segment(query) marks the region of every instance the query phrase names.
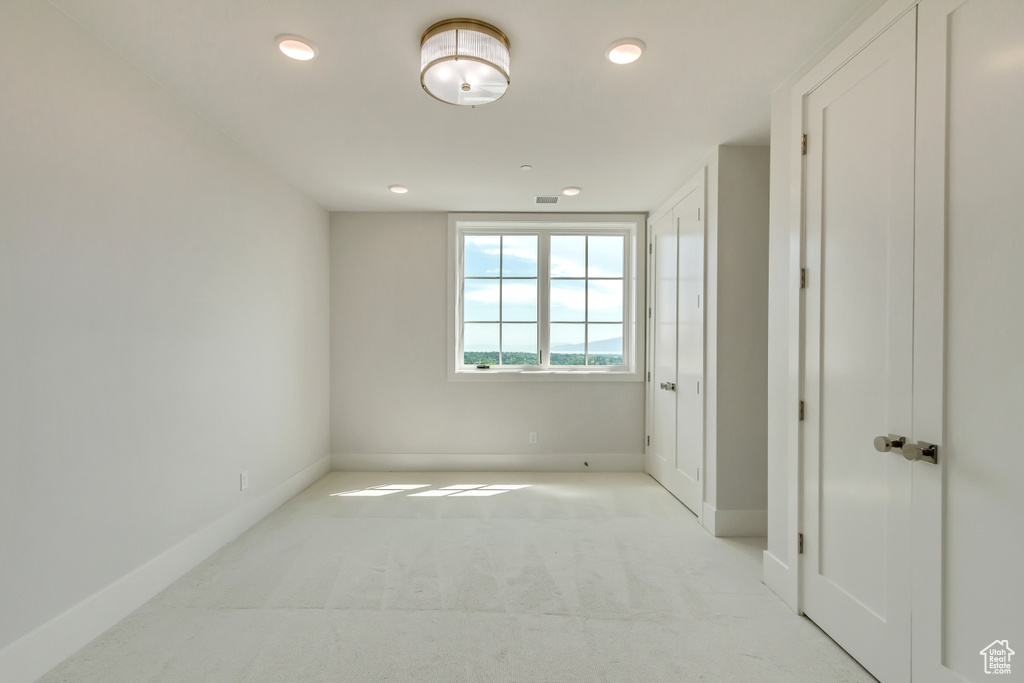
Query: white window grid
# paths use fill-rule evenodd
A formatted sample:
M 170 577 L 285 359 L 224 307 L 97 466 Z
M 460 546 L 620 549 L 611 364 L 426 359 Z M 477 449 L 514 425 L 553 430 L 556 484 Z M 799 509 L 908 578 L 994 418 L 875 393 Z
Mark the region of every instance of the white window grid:
M 601 375 L 611 378 L 616 375 L 643 378 L 638 365 L 637 349 L 643 345 L 638 337 L 639 323 L 637 313 L 638 288 L 637 279 L 637 233 L 644 223 L 637 221 L 584 221 L 563 223 L 559 221 L 466 221 L 451 220 L 451 226 L 457 254 L 454 262 L 453 285 L 457 287 L 454 299 L 454 344 L 448 345 L 455 356 L 449 370 L 462 375 L 499 375 L 513 372 L 525 375 Z M 538 365 L 491 365 L 485 370 L 478 369 L 475 364 L 465 365 L 463 349 L 463 293 L 465 279 L 521 279 L 512 277 L 503 278 L 501 270 L 494 278 L 464 277 L 464 249 L 466 236 L 530 235 L 538 237 L 538 299 L 537 303 Z M 567 236 L 623 236 L 622 278 L 590 276 L 588 267 L 583 276 L 550 276 L 550 237 Z M 621 324 L 623 344 L 623 365 L 550 365 L 550 324 L 557 324 L 580 324 L 584 330 L 584 351 L 589 359 L 589 326 L 595 324 Z M 575 280 L 585 282 L 584 321 L 551 321 L 550 316 L 550 282 L 558 280 Z M 622 321 L 589 322 L 589 281 L 622 281 Z M 589 267 L 589 239 L 586 263 Z
M 538 329 L 538 358 L 542 361 L 540 342 L 541 314 L 539 298 L 542 277 L 540 261 L 541 240 L 539 233 L 519 232 L 491 232 L 467 231 L 460 236 L 459 279 L 462 285 L 459 296 L 460 312 L 464 311 L 462 305 L 466 280 L 498 282 L 498 320 L 485 320 L 461 321 L 461 332 L 467 324 L 498 324 L 498 349 L 500 366 L 504 368 L 518 368 L 537 367 L 533 365 L 507 365 L 503 363 L 504 349 L 504 324 L 535 324 Z M 499 247 L 498 276 L 464 276 L 464 250 L 466 237 L 495 236 L 500 238 Z M 521 276 L 504 276 L 504 259 L 505 255 L 504 236 L 538 236 L 538 256 L 537 273 L 535 277 Z M 517 280 L 537 282 L 538 298 L 535 320 L 504 320 L 504 282 Z M 464 362 L 464 354 L 460 343 L 460 359 Z M 467 367 L 477 367 L 473 365 Z
M 548 271 L 547 291 L 550 298 L 551 283 L 556 281 L 583 282 L 584 302 L 583 307 L 584 321 L 558 320 L 550 318 L 550 306 L 546 309 L 548 316 L 546 328 L 548 335 L 548 343 L 545 348 L 550 349 L 550 325 L 581 325 L 584 333 L 584 367 L 619 367 L 611 365 L 590 365 L 590 325 L 612 325 L 616 324 L 620 326 L 623 342 L 623 365 L 626 365 L 625 349 L 626 333 L 626 314 L 629 304 L 629 289 L 626 285 L 629 264 L 628 231 L 607 230 L 602 232 L 586 231 L 567 232 L 563 231 L 552 231 L 547 234 L 548 250 L 547 255 L 550 259 L 550 237 L 567 235 L 584 237 L 584 276 L 554 276 Z M 598 236 L 620 236 L 623 240 L 622 276 L 590 276 L 590 238 Z M 590 282 L 621 282 L 623 290 L 621 304 L 622 315 L 618 321 L 609 320 L 591 321 L 590 316 Z M 552 365 L 549 367 L 582 367 L 574 366 Z

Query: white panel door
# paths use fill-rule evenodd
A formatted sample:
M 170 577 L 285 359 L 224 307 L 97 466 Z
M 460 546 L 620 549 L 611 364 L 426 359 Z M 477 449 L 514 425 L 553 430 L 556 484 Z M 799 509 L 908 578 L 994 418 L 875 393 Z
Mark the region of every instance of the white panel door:
M 918 263 L 915 296 L 918 304 L 915 339 L 915 438 L 940 443 L 938 467 L 914 463 L 915 544 L 919 553 L 915 567 L 914 642 L 914 679 L 923 683 L 1002 680 L 1024 681 L 1024 538 L 1019 529 L 1024 516 L 1024 421 L 1020 420 L 1024 394 L 1024 191 L 1024 3 L 1020 0 L 946 0 L 921 4 L 921 109 L 919 123 Z M 931 236 L 934 267 L 922 273 L 922 238 Z M 988 647 L 1005 641 L 1014 654 L 1006 660 Z M 939 286 L 924 307 L 922 291 Z M 932 343 L 933 353 L 923 353 L 922 342 Z
M 890 434 L 909 436 L 912 431 L 916 10 L 912 10 L 844 65 L 805 98 L 805 121 L 808 144 L 805 179 L 806 263 L 808 270 L 805 327 L 804 432 L 802 602 L 804 612 L 883 682 L 911 680 L 911 465 L 897 452 L 876 452 L 873 439 Z
M 653 416 L 651 432 L 651 442 L 647 451 L 647 471 L 664 486 L 675 460 L 677 393 L 675 389 L 677 381 L 677 292 L 678 270 L 678 232 L 671 211 L 653 224 L 651 231 L 652 256 L 649 276 L 653 285 L 650 290 L 652 311 L 650 332 L 652 337 L 652 398 Z
M 677 341 L 677 429 L 675 461 L 664 484 L 676 497 L 699 516 L 703 499 L 700 480 L 704 449 L 704 265 L 705 261 L 704 200 L 703 186 L 699 186 L 678 204 L 672 212 L 678 232 Z
M 652 379 L 653 405 L 652 441 L 648 453 L 648 472 L 699 517 L 703 499 L 700 478 L 703 461 L 704 412 L 703 395 L 704 342 L 703 303 L 704 275 L 703 184 L 694 189 L 671 211 L 655 222 L 652 228 L 652 297 L 653 375 Z

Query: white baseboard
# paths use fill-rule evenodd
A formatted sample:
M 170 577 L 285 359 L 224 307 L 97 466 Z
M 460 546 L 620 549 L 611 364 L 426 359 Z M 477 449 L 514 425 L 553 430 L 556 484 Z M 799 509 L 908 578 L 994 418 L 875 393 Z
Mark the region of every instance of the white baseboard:
M 713 535 L 717 537 L 767 537 L 767 510 L 719 510 L 705 502 L 703 508 L 702 525 Z
M 763 583 L 793 610 L 797 611 L 797 604 L 795 592 L 791 589 L 797 584 L 790 573 L 794 570 L 766 549 L 763 554 Z
M 622 454 L 359 454 L 345 453 L 332 455 L 332 469 L 338 471 L 492 471 L 529 472 L 579 472 L 586 471 L 609 472 L 644 472 L 644 453 Z
M 271 490 L 213 522 L 113 583 L 24 636 L 0 650 L 0 680 L 10 683 L 30 683 L 93 640 L 211 555 L 247 530 L 329 471 L 330 457 L 325 456 Z

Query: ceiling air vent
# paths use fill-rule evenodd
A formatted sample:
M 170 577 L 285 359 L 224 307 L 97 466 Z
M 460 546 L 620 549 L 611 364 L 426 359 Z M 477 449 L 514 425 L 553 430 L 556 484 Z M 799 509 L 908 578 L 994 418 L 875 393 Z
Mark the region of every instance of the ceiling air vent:
M 559 196 L 536 196 L 535 200 L 537 204 L 558 204 Z

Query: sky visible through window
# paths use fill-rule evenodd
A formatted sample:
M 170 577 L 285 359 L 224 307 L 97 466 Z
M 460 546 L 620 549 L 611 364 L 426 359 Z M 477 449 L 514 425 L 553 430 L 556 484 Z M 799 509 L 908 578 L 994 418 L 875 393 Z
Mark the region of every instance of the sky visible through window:
M 620 235 L 554 235 L 550 236 L 549 309 L 543 317 L 538 310 L 538 288 L 543 282 L 538 266 L 539 239 L 536 235 L 466 235 L 463 248 L 463 349 L 466 364 L 538 364 L 538 326 L 545 317 L 550 327 L 550 365 L 579 365 L 585 360 L 591 365 L 621 365 L 623 349 L 623 259 L 624 237 Z

